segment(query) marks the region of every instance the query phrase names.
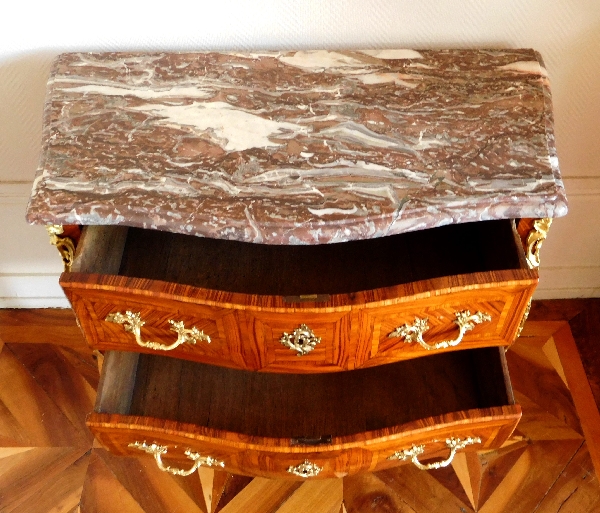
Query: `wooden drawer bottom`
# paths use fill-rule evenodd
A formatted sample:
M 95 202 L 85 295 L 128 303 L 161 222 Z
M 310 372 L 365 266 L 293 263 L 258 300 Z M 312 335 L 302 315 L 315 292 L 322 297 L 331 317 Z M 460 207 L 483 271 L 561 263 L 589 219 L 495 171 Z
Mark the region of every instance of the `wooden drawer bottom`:
M 108 449 L 118 454 L 138 454 L 143 451 L 154 455 L 160 465 L 190 471 L 199 463 L 223 465 L 229 472 L 280 478 L 339 477 L 358 472 L 378 470 L 410 461 L 414 463 L 432 457 L 448 457 L 449 451 L 490 449 L 500 446 L 513 431 L 520 417 L 520 407 L 514 403 L 502 349 L 484 348 L 451 353 L 348 372 L 312 375 L 300 374 L 271 374 L 229 369 L 159 356 L 117 352 L 107 352 L 95 412 L 88 418 L 88 426 Z

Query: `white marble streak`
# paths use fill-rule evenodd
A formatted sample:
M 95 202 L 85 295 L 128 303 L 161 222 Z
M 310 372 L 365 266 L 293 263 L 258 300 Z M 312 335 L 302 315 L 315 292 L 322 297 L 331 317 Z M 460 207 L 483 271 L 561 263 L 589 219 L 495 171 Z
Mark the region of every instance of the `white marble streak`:
M 154 88 L 153 90 L 143 86 L 124 86 L 120 87 L 109 84 L 104 85 L 99 83 L 72 87 L 63 86 L 65 93 L 86 93 L 110 96 L 124 96 L 129 95 L 144 99 L 173 98 L 179 98 L 183 97 L 208 99 L 213 95 L 212 91 L 194 86 L 181 87 L 179 86 L 172 86 L 161 90 Z M 72 84 L 73 80 L 62 80 L 68 84 Z
M 349 209 L 333 208 L 328 208 L 318 209 L 309 207 L 308 209 L 311 213 L 320 217 L 328 215 L 338 214 L 349 215 L 356 214 L 359 209 L 355 206 Z
M 201 133 L 206 131 L 214 142 L 227 151 L 243 151 L 253 148 L 279 147 L 284 143 L 273 141 L 274 138 L 283 139 L 292 138 L 299 134 L 307 134 L 307 128 L 292 123 L 275 121 L 236 108 L 224 102 L 207 102 L 201 103 L 195 102 L 190 105 L 169 105 L 165 104 L 155 105 L 144 105 L 130 108 L 155 116 L 154 123 L 177 127 L 189 127 Z
M 289 55 L 278 57 L 278 60 L 288 65 L 305 69 L 319 70 L 323 69 L 334 68 L 338 69 L 343 68 L 364 68 L 366 63 L 355 58 L 340 53 L 321 50 L 316 51 L 299 51 Z
M 405 78 L 414 79 L 414 77 L 410 77 L 405 74 L 395 73 L 369 73 L 371 74 L 356 75 L 355 77 L 363 83 L 369 85 L 376 84 L 393 83 L 397 85 L 412 88 L 416 88 L 419 82 L 408 82 Z
M 350 121 L 340 123 L 333 127 L 321 130 L 319 134 L 336 138 L 340 140 L 359 144 L 367 147 L 386 148 L 409 152 L 413 153 L 414 151 L 408 144 L 404 144 L 401 138 L 395 138 L 377 133 L 360 124 Z
M 539 61 L 519 61 L 517 62 L 497 67 L 498 69 L 514 71 L 524 73 L 530 73 L 540 75 L 544 77 L 548 76 L 546 69 L 540 65 Z
M 419 52 L 411 49 L 387 49 L 383 50 L 363 50 L 360 52 L 380 59 L 388 59 L 392 60 L 401 59 L 423 59 L 423 55 Z

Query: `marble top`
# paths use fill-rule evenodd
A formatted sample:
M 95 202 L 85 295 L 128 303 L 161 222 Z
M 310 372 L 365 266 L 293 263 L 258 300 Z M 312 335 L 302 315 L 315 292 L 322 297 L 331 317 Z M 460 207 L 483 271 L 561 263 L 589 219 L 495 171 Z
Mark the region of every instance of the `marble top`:
M 120 224 L 216 238 L 273 244 L 317 244 L 378 237 L 454 223 L 505 218 L 562 216 L 568 210 L 556 156 L 548 76 L 538 53 L 526 50 L 403 50 L 195 53 L 75 53 L 59 55 L 53 66 L 44 113 L 43 150 L 26 217 L 30 223 L 77 224 Z

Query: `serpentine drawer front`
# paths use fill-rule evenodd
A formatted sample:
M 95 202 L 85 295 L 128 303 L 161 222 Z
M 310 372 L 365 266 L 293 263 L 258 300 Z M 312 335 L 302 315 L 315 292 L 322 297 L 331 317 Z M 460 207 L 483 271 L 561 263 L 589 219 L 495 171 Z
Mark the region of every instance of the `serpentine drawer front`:
M 231 367 L 277 372 L 326 372 L 346 370 L 460 349 L 511 344 L 537 282 L 537 271 L 528 268 L 511 220 L 457 225 L 379 239 L 318 246 L 271 246 L 198 238 L 162 232 L 114 227 L 85 227 L 71 272 L 62 274 L 61 283 L 72 304 L 89 344 L 96 349 L 148 352 Z
M 158 356 L 108 351 L 105 358 L 95 411 L 88 418 L 88 426 L 103 445 L 117 454 L 138 455 L 145 452 L 165 471 L 189 473 L 200 465 L 218 466 L 234 473 L 293 479 L 339 477 L 357 472 L 378 470 L 406 463 L 428 468 L 449 464 L 455 452 L 466 450 L 486 450 L 499 447 L 513 431 L 520 417 L 520 407 L 515 406 L 502 348 L 484 348 L 435 355 L 419 359 L 348 372 L 311 375 L 260 373 L 231 369 Z

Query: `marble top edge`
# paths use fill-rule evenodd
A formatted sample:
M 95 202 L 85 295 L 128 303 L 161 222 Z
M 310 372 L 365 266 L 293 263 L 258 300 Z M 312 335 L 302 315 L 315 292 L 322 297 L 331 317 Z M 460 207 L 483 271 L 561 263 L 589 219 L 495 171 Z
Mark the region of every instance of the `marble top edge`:
M 453 223 L 517 217 L 558 217 L 566 214 L 567 204 L 555 149 L 550 87 L 541 56 L 533 50 L 387 50 L 272 52 L 166 52 L 70 53 L 57 56 L 49 82 L 44 114 L 43 149 L 27 213 L 30 223 L 81 224 L 121 224 L 217 238 L 272 244 L 318 244 L 384 236 Z

